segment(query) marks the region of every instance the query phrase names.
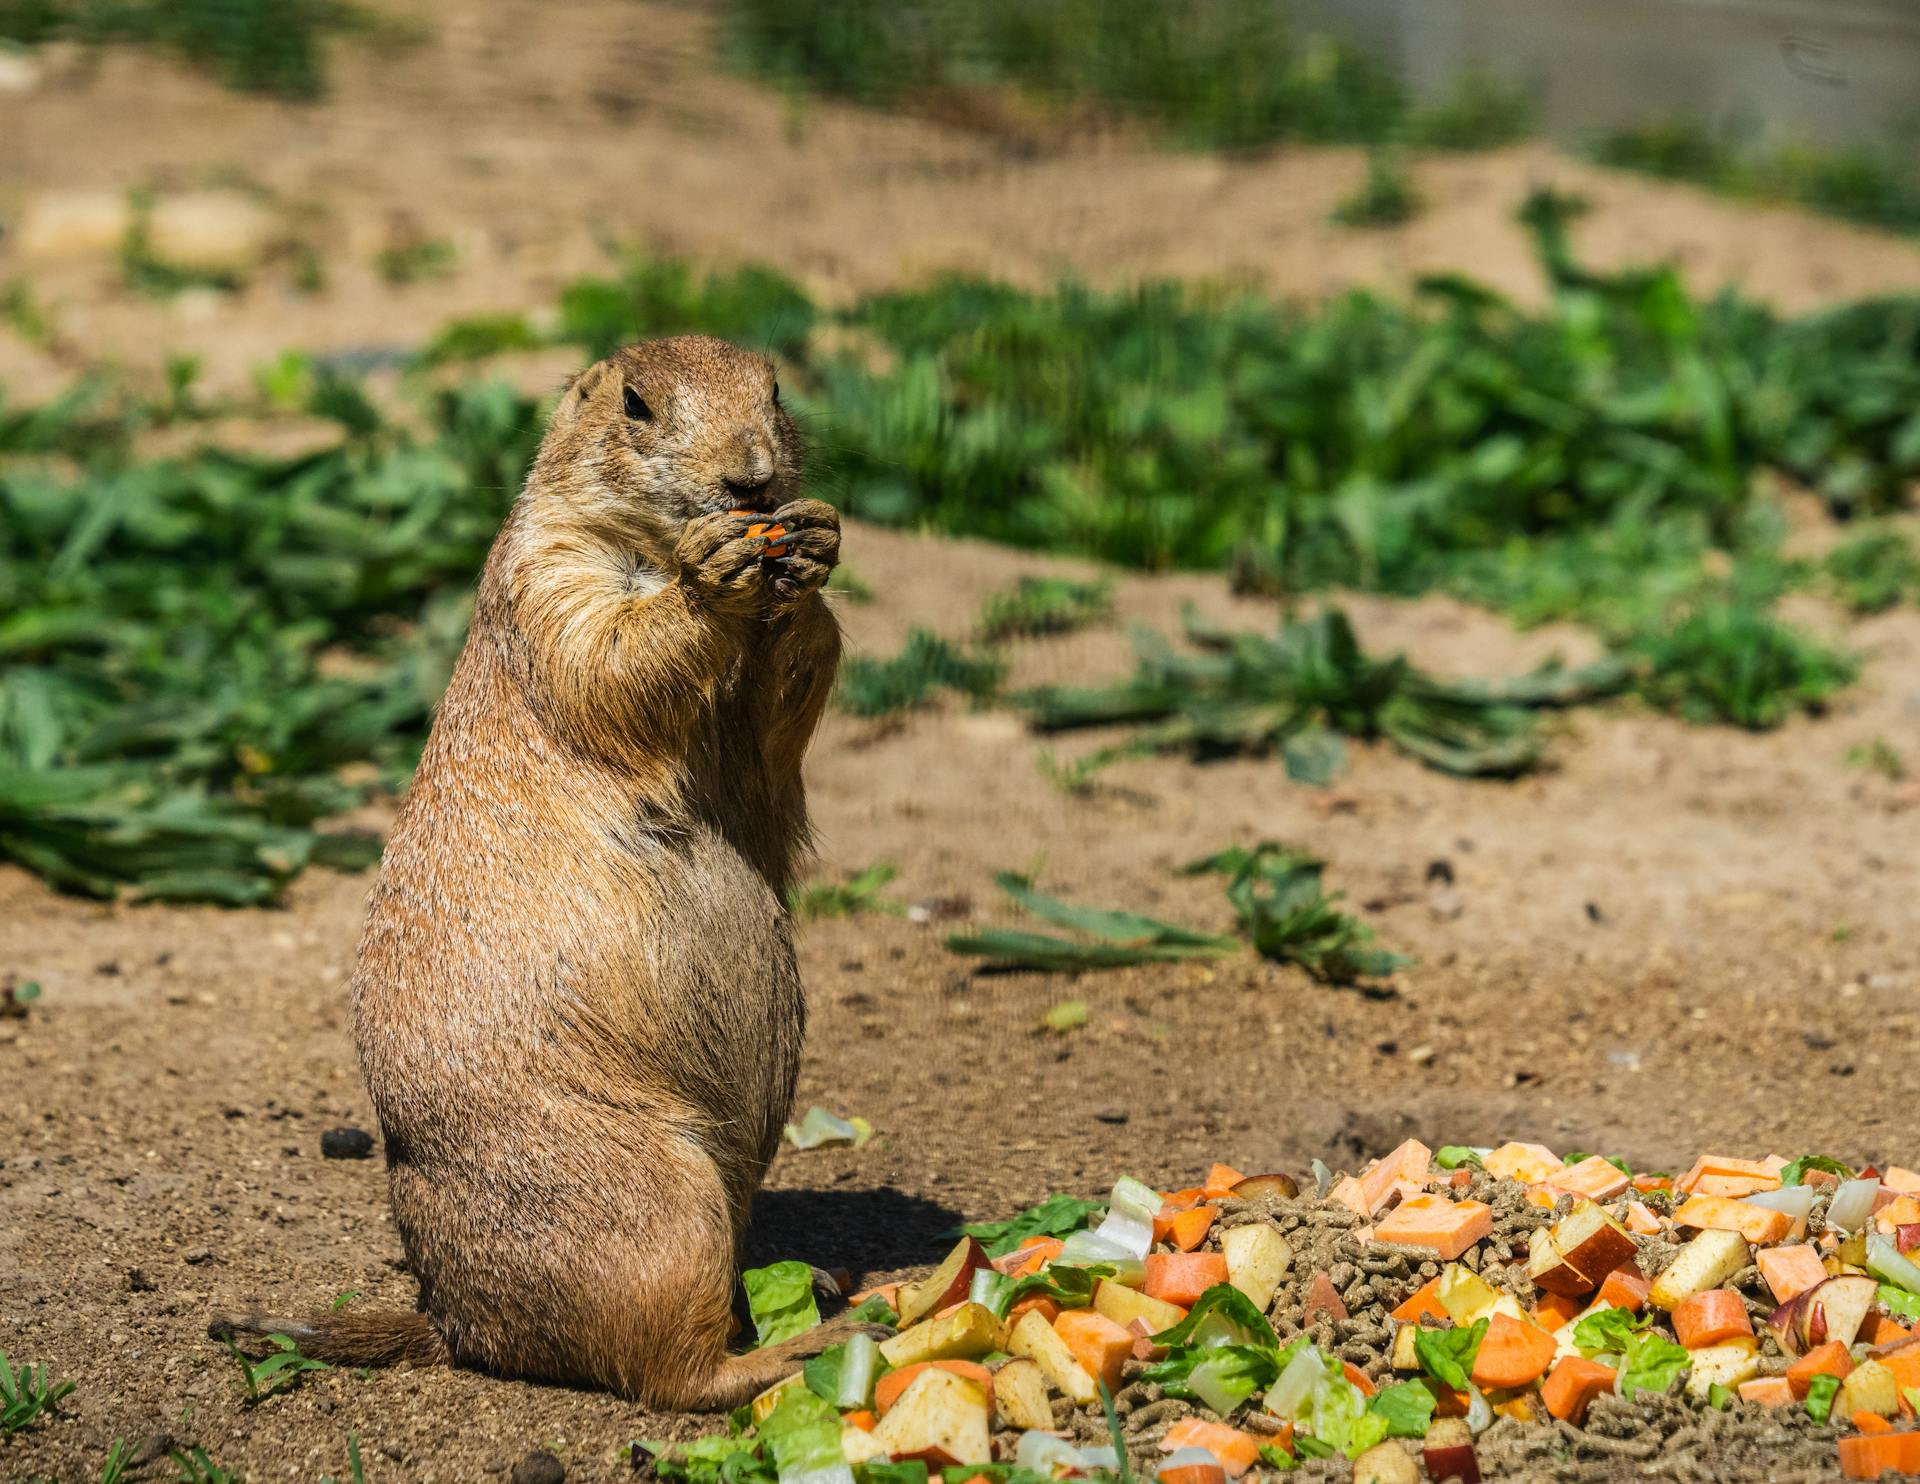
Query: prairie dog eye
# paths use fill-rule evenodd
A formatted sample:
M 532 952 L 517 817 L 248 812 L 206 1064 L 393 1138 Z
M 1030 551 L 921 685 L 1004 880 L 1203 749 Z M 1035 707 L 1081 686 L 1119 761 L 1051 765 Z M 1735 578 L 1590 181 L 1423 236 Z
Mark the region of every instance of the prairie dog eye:
M 780 387 L 778 381 L 774 380 L 772 387 L 772 401 L 775 406 L 780 406 Z
M 635 389 L 629 386 L 624 389 L 623 398 L 623 405 L 625 413 L 630 419 L 651 421 L 653 415 L 648 405 Z

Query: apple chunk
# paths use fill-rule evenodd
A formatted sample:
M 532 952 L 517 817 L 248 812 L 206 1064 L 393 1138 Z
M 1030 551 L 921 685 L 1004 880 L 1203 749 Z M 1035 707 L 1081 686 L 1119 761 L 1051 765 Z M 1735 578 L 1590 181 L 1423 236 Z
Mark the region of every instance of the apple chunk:
M 1767 1322 L 1784 1350 L 1792 1354 L 1804 1354 L 1832 1340 L 1851 1347 L 1878 1299 L 1878 1285 L 1873 1278 L 1856 1275 L 1832 1277 L 1800 1293 L 1774 1310 Z
M 1248 1298 L 1264 1313 L 1292 1263 L 1294 1255 L 1292 1246 L 1275 1227 L 1255 1223 L 1227 1229 L 1221 1237 L 1220 1245 L 1226 1259 L 1229 1283 Z
M 922 1372 L 908 1387 L 874 1430 L 874 1438 L 895 1460 L 922 1459 L 937 1467 L 991 1462 L 988 1404 L 983 1388 L 951 1372 L 935 1368 Z
M 1552 1229 L 1536 1229 L 1530 1238 L 1528 1271 L 1530 1279 L 1541 1289 L 1569 1297 L 1580 1297 L 1595 1290 L 1613 1270 L 1633 1260 L 1637 1248 L 1632 1235 L 1593 1200 L 1582 1200 Z
M 1470 1425 L 1463 1417 L 1435 1418 L 1426 1436 L 1422 1459 L 1429 1479 L 1435 1481 L 1458 1480 L 1465 1484 L 1480 1484 L 1481 1478 Z
M 928 1315 L 968 1298 L 974 1271 L 990 1266 L 991 1261 L 978 1241 L 970 1236 L 963 1238 L 927 1278 L 902 1285 L 895 1299 L 900 1329 L 906 1329 Z
M 1850 1418 L 1861 1412 L 1868 1412 L 1881 1417 L 1895 1417 L 1901 1410 L 1901 1392 L 1895 1372 L 1876 1359 L 1868 1359 L 1857 1366 L 1843 1380 L 1832 1407 L 1832 1416 Z
M 994 1373 L 993 1401 L 999 1418 L 1008 1428 L 1020 1431 L 1053 1428 L 1054 1422 L 1045 1376 L 1036 1362 L 1023 1356 L 1005 1361 Z
M 1689 1395 L 1703 1399 L 1709 1395 L 1713 1386 L 1719 1385 L 1735 1391 L 1740 1384 L 1754 1378 L 1759 1373 L 1758 1340 L 1750 1337 L 1739 1337 L 1718 1345 L 1700 1347 L 1691 1352 L 1687 1391 Z
M 879 1345 L 880 1353 L 890 1366 L 897 1367 L 938 1360 L 977 1359 L 1001 1347 L 1003 1325 L 991 1311 L 979 1304 L 967 1303 L 951 1314 L 902 1331 Z
M 1035 1310 L 1023 1315 L 1009 1335 L 1006 1346 L 1011 1353 L 1034 1361 L 1053 1387 L 1079 1405 L 1090 1405 L 1098 1401 L 1099 1395 L 1094 1378 L 1079 1361 L 1051 1325 Z
M 1696 1293 L 1721 1286 L 1751 1260 L 1747 1242 L 1738 1232 L 1707 1228 L 1699 1232 L 1654 1280 L 1648 1294 L 1649 1302 L 1669 1312 L 1680 1302 Z

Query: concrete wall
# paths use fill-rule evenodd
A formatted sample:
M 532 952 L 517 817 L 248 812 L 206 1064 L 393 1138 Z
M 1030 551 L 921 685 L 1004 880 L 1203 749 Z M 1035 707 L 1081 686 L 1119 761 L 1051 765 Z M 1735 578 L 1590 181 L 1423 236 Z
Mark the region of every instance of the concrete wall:
M 1682 115 L 1709 121 L 1750 120 L 1768 137 L 1827 143 L 1882 142 L 1905 125 L 1912 144 L 1920 135 L 1920 0 L 1459 0 L 1285 0 L 1303 24 L 1355 36 L 1394 58 L 1422 94 L 1443 89 L 1455 75 L 1476 67 L 1526 82 L 1537 91 L 1548 131 L 1567 136 L 1656 117 Z

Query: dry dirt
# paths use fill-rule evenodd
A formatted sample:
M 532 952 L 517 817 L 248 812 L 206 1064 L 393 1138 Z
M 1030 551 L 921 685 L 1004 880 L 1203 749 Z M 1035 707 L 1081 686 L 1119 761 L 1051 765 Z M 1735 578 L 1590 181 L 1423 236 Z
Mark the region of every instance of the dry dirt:
M 959 895 L 994 919 L 993 870 L 1025 868 L 1061 894 L 1225 928 L 1219 883 L 1176 875 L 1178 864 L 1234 840 L 1308 843 L 1386 942 L 1420 957 L 1385 1000 L 1322 986 L 1253 958 L 1069 979 L 971 974 L 932 927 L 884 913 L 807 926 L 801 944 L 814 1021 L 799 1100 L 869 1117 L 880 1135 L 866 1150 L 783 1154 L 762 1199 L 755 1253 L 883 1274 L 927 1259 L 954 1221 L 999 1215 L 1055 1189 L 1101 1191 L 1121 1171 L 1182 1185 L 1213 1157 L 1250 1169 L 1349 1164 L 1412 1131 L 1434 1142 L 1527 1137 L 1667 1167 L 1703 1148 L 1912 1158 L 1920 880 L 1914 790 L 1843 766 L 1848 747 L 1882 735 L 1912 752 L 1920 703 L 1920 615 L 1908 610 L 1852 626 L 1868 670 L 1832 715 L 1761 736 L 1692 728 L 1624 706 L 1574 717 L 1553 741 L 1551 770 L 1518 784 L 1463 784 L 1367 746 L 1332 791 L 1290 785 L 1272 763 L 1126 762 L 1088 799 L 1057 792 L 1034 767 L 1037 745 L 1006 712 L 939 708 L 892 727 L 831 718 L 808 765 L 825 873 L 893 861 L 899 903 Z M 237 165 L 287 199 L 321 202 L 334 287 L 308 300 L 265 278 L 233 300 L 160 307 L 125 295 L 109 262 L 24 265 L 0 241 L 0 280 L 25 268 L 60 309 L 67 355 L 145 363 L 190 347 L 230 379 L 278 348 L 412 341 L 452 312 L 543 304 L 561 276 L 596 261 L 595 230 L 713 259 L 765 258 L 839 294 L 951 265 L 1040 280 L 1066 265 L 1108 280 L 1154 273 L 1248 273 L 1295 294 L 1461 266 L 1524 292 L 1532 277 L 1508 210 L 1537 176 L 1576 184 L 1599 203 L 1582 239 L 1601 261 L 1676 255 L 1703 286 L 1736 279 L 1790 307 L 1920 282 L 1920 249 L 1844 228 L 1588 171 L 1541 147 L 1422 165 L 1434 211 L 1395 235 L 1346 234 L 1322 221 L 1361 165 L 1340 151 L 1232 164 L 1111 146 L 1089 158 L 1011 157 L 981 138 L 829 107 L 794 108 L 707 69 L 697 13 L 635 4 L 493 5 L 445 5 L 430 41 L 385 57 L 344 49 L 334 103 L 315 111 L 238 98 L 139 54 L 60 72 L 27 98 L 0 101 L 0 210 L 49 191 L 195 177 Z M 367 880 L 313 872 L 277 913 L 100 906 L 54 896 L 21 872 L 0 867 L 0 971 L 45 986 L 29 1019 L 0 1022 L 0 1346 L 81 1383 L 62 1416 L 0 1446 L 0 1479 L 95 1480 L 113 1438 L 193 1441 L 252 1480 L 345 1478 L 352 1431 L 376 1483 L 490 1478 L 544 1446 L 579 1480 L 623 1477 L 625 1442 L 697 1427 L 602 1397 L 451 1372 L 331 1373 L 257 1407 L 244 1404 L 230 1360 L 203 1336 L 209 1309 L 249 1297 L 296 1310 L 352 1289 L 367 1303 L 410 1303 L 377 1161 L 323 1161 L 322 1131 L 371 1122 L 346 1031 L 345 988 Z M 1023 572 L 1074 568 L 987 547 L 852 527 L 846 559 L 876 597 L 841 610 L 857 649 L 890 652 L 913 623 L 964 634 L 983 595 Z M 1453 603 L 1352 602 L 1364 638 L 1452 674 L 1501 674 L 1582 643 L 1573 633 L 1524 635 Z M 364 246 L 401 213 L 470 247 L 453 281 L 402 293 L 379 284 Z M 1122 618 L 1172 626 L 1184 601 L 1246 625 L 1274 617 L 1207 578 L 1119 579 Z M 1015 683 L 1124 670 L 1125 633 L 1117 626 L 1016 648 Z M 0 333 L 0 385 L 45 389 L 71 368 Z M 1062 1038 L 1035 1029 L 1049 1003 L 1088 1000 L 1087 1027 Z M 1426 877 L 1438 860 L 1453 871 L 1452 899 L 1434 897 Z

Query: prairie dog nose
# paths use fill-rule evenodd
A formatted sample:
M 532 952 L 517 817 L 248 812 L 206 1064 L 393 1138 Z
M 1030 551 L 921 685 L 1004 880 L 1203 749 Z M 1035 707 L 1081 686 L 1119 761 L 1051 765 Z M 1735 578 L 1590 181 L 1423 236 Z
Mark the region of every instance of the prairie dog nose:
M 766 439 L 743 433 L 741 438 L 737 464 L 732 472 L 723 477 L 723 481 L 730 495 L 739 500 L 745 500 L 765 490 L 772 480 L 774 471 L 772 450 Z

